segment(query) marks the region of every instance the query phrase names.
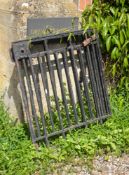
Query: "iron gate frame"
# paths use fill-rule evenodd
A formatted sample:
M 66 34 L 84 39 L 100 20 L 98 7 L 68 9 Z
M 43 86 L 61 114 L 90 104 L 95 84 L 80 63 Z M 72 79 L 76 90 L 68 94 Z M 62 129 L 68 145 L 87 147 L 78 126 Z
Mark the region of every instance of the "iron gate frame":
M 77 31 L 72 31 L 73 37 L 69 39 L 69 32 L 53 35 L 36 38 L 29 40 L 24 40 L 12 43 L 12 51 L 14 60 L 17 68 L 22 96 L 24 109 L 31 136 L 33 143 L 38 142 L 36 141 L 44 140 L 47 145 L 49 144 L 49 138 L 61 134 L 65 137 L 65 133 L 72 129 L 83 127 L 87 127 L 91 123 L 98 122 L 103 123 L 103 119 L 104 120 L 111 115 L 110 105 L 103 73 L 102 58 L 99 42 L 98 34 L 93 35 L 92 30 L 89 30 L 85 33 L 81 30 Z M 44 112 L 44 108 L 41 96 L 40 88 L 36 78 L 36 73 L 32 62 L 32 58 L 37 59 L 40 72 L 44 89 L 52 130 L 49 134 L 46 126 L 46 122 Z M 52 88 L 53 92 L 60 125 L 60 129 L 56 131 L 54 129 L 54 124 L 53 117 L 51 111 L 50 99 L 49 90 L 48 84 L 46 76 L 46 66 L 50 76 Z M 58 53 L 61 53 L 62 57 L 62 60 L 68 85 L 68 89 L 72 106 L 75 119 L 75 123 L 71 125 L 70 120 L 69 111 L 62 78 L 61 67 L 60 61 L 58 57 Z M 64 128 L 63 124 L 57 92 L 52 64 L 55 64 L 58 75 L 63 103 L 65 109 L 68 126 Z M 75 82 L 77 97 L 80 108 L 82 120 L 80 123 L 78 120 L 78 115 L 76 110 L 76 106 L 72 89 L 71 79 L 70 78 L 67 52 L 69 52 L 69 57 L 71 65 Z M 30 67 L 32 79 L 33 80 L 35 92 L 37 100 L 43 129 L 43 133 L 41 135 L 41 129 L 39 125 L 39 118 L 36 113 L 33 94 L 30 77 L 29 67 Z M 90 81 L 94 104 L 95 104 L 96 115 L 95 117 L 92 110 L 91 101 L 89 96 L 88 87 L 88 81 L 86 77 L 86 66 L 88 69 L 89 77 Z M 84 89 L 84 95 L 86 99 L 89 112 L 89 119 L 86 118 L 86 112 L 84 108 L 81 91 L 80 83 L 83 83 Z M 75 49 L 77 51 L 81 80 L 79 79 L 77 71 L 75 55 L 73 54 Z M 27 93 L 22 73 L 23 69 L 26 77 L 27 85 L 30 96 L 30 99 L 27 98 Z M 51 60 L 50 56 L 52 53 L 54 56 L 54 61 Z M 36 126 L 36 131 L 33 125 L 33 120 L 35 120 Z M 65 39 L 64 45 L 58 42 Z M 30 112 L 29 105 L 30 100 L 32 113 Z M 43 49 L 38 48 L 39 44 L 43 46 Z M 42 61 L 44 56 L 46 58 L 46 62 Z M 51 41 L 53 44 L 51 49 L 48 47 L 51 47 Z M 59 48 L 56 44 L 60 44 Z M 33 45 L 35 49 L 36 48 L 33 52 Z M 47 88 L 47 94 L 45 91 Z

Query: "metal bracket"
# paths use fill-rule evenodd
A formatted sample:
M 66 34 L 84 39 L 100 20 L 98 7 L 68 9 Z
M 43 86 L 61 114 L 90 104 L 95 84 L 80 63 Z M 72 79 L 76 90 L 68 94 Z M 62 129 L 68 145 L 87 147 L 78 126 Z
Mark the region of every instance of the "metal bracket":
M 18 60 L 23 58 L 27 58 L 30 51 L 29 50 L 29 42 L 27 41 L 24 41 L 20 42 L 16 42 L 12 44 L 12 48 L 13 54 L 14 59 L 18 59 Z
M 83 46 L 85 47 L 91 43 L 93 41 L 97 39 L 96 35 L 95 34 L 93 35 L 89 38 L 86 38 L 83 42 Z

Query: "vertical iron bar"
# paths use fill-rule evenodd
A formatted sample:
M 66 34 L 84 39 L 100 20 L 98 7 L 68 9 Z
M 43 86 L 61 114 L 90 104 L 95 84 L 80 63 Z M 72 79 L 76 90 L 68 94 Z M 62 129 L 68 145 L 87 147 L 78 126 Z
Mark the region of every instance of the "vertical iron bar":
M 98 98 L 98 105 L 100 109 L 100 116 L 104 115 L 103 114 L 102 110 L 101 101 L 100 90 L 98 88 L 98 83 L 97 74 L 95 62 L 95 58 L 91 49 L 91 44 L 90 42 L 89 48 L 91 55 L 91 60 L 93 68 L 93 74 L 95 75 L 94 78 L 95 83 L 96 87 L 96 91 Z
M 100 101 L 101 113 L 102 117 L 105 113 L 105 110 L 104 101 L 102 88 L 100 80 L 100 76 L 97 63 L 97 58 L 95 52 L 94 44 L 92 41 L 91 46 L 93 57 L 95 59 L 92 59 L 92 63 L 94 68 L 94 70 L 96 77 L 95 75 L 97 88 L 98 89 L 98 93 Z
M 82 98 L 81 93 L 81 89 L 80 88 L 78 76 L 77 72 L 76 68 L 77 69 L 76 67 L 74 53 L 73 47 L 71 47 L 70 52 L 69 50 L 71 59 L 71 64 L 73 72 L 75 82 L 77 93 L 79 103 L 81 111 L 82 117 L 83 117 L 83 121 L 86 122 L 86 116 L 84 107 Z
M 28 102 L 26 94 L 24 85 L 22 79 L 22 77 L 20 69 L 20 64 L 18 60 L 17 59 L 16 57 L 15 59 L 17 68 L 19 77 L 20 86 L 22 94 L 23 99 L 23 103 L 25 110 L 26 115 L 28 122 L 30 130 L 31 137 L 33 142 L 35 142 L 35 138 L 36 138 L 32 123 L 29 109 Z
M 38 104 L 41 117 L 43 128 L 45 139 L 47 146 L 49 144 L 47 135 L 46 124 L 44 114 L 43 108 L 42 101 L 39 90 L 38 84 L 37 83 L 35 74 L 32 62 L 32 60 L 33 59 L 29 58 L 30 68 L 31 68 L 32 76 L 34 84 L 35 92 L 36 92 L 36 96 Z
M 66 50 L 65 49 L 62 53 L 63 61 L 65 70 L 66 78 L 67 80 L 69 93 L 72 105 L 75 119 L 76 124 L 78 124 L 78 115 L 77 114 L 75 102 L 73 93 L 71 80 L 70 77 L 68 65 L 67 60 Z
M 61 89 L 62 97 L 65 109 L 67 120 L 69 127 L 70 125 L 71 122 L 70 121 L 69 113 L 68 109 L 66 96 L 63 84 L 62 75 L 60 64 L 58 60 L 58 58 L 57 53 L 54 53 L 55 60 L 57 68 L 57 71 L 59 79 Z
M 96 90 L 96 86 L 95 79 L 94 77 L 97 75 L 94 75 L 92 62 L 91 61 L 91 57 L 89 47 L 88 45 L 85 49 L 86 50 L 85 54 L 86 52 L 86 59 L 88 67 L 89 73 L 91 84 L 91 86 L 93 94 L 95 105 L 97 116 L 98 117 L 102 116 L 101 115 L 100 107 L 98 103 L 98 95 Z
M 88 90 L 88 82 L 86 77 L 86 73 L 85 69 L 86 69 L 83 58 L 81 51 L 82 51 L 81 48 L 82 47 L 79 47 L 78 52 L 79 54 L 80 68 L 82 72 L 82 76 L 84 87 L 84 91 L 87 102 L 88 108 L 90 114 L 90 118 L 93 118 L 92 108 L 91 105 L 90 98 Z
M 100 71 L 101 83 L 103 90 L 104 95 L 105 99 L 104 97 L 105 101 L 106 109 L 107 113 L 111 114 L 111 111 L 109 103 L 109 99 L 106 85 L 103 75 L 102 60 L 102 56 L 100 48 L 99 39 L 98 38 L 99 38 L 97 33 L 97 39 L 96 51 L 98 64 L 99 70 Z
M 29 77 L 27 69 L 27 60 L 23 59 L 22 63 L 23 61 L 23 65 L 26 77 L 27 81 L 27 84 L 29 92 L 31 106 L 32 112 L 32 114 L 36 123 L 36 124 L 38 135 L 39 138 L 41 136 L 40 131 L 40 129 L 38 119 L 35 108 L 34 102 L 33 91 L 32 90 L 30 77 Z
M 51 104 L 50 98 L 49 85 L 48 81 L 47 72 L 46 66 L 47 66 L 45 61 L 45 57 L 46 56 L 42 57 L 42 61 L 43 65 L 42 63 L 43 71 L 43 76 L 45 81 L 46 87 L 46 91 L 48 95 L 48 98 L 50 106 L 51 115 L 52 115 Z M 53 122 L 54 122 L 54 121 L 53 120 Z
M 48 67 L 49 72 L 50 76 L 50 78 L 51 82 L 54 95 L 56 106 L 58 114 L 60 125 L 60 129 L 62 130 L 62 134 L 64 138 L 65 136 L 63 125 L 63 122 L 60 110 L 58 99 L 56 87 L 55 83 L 55 79 L 54 72 L 53 68 L 51 64 L 50 57 L 48 49 L 47 41 L 45 39 L 44 42 L 44 46 L 46 51 L 48 51 L 48 53 L 46 55 Z
M 42 81 L 44 89 L 46 99 L 47 103 L 48 111 L 50 118 L 50 120 L 53 132 L 55 130 L 54 127 L 54 123 L 52 115 L 51 106 L 49 96 L 50 98 L 49 92 L 47 79 L 46 74 L 46 68 L 45 71 L 43 67 L 46 65 L 43 66 L 42 64 L 43 64 L 41 61 L 41 57 L 36 58 L 38 59 L 38 61 L 40 69 Z M 46 82 L 45 80 L 46 78 Z

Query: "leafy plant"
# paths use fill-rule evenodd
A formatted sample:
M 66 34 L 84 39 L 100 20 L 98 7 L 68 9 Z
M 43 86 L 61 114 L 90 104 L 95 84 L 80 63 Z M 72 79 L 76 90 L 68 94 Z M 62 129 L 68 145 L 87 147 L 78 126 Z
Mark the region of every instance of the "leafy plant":
M 103 125 L 97 124 L 93 124 L 88 127 L 90 128 L 85 128 L 68 133 L 65 140 L 61 135 L 60 138 L 54 140 L 48 149 L 43 143 L 41 143 L 35 147 L 27 136 L 28 135 L 25 131 L 24 126 L 19 124 L 16 126 L 14 126 L 13 122 L 10 118 L 8 113 L 5 108 L 2 102 L 0 102 L 0 144 L 0 174 L 5 175 L 24 175 L 33 174 L 31 175 L 40 174 L 46 174 L 46 172 L 52 173 L 58 164 L 61 162 L 65 164 L 72 161 L 74 163 L 75 158 L 78 157 L 81 159 L 85 159 L 89 164 L 94 157 L 94 156 L 103 154 L 105 157 L 109 154 L 121 155 L 122 152 L 129 153 L 129 95 L 125 90 L 121 90 L 121 92 L 116 92 L 112 93 L 110 98 L 112 110 L 112 115 Z
M 35 150 L 34 145 L 32 145 L 30 140 L 28 140 L 27 136 L 26 136 L 24 128 L 21 125 L 15 126 L 14 125 L 8 114 L 8 113 L 4 107 L 3 103 L 0 100 L 0 174 L 4 175 L 4 174 L 8 175 L 12 175 L 16 174 L 21 175 L 27 175 L 35 171 L 36 167 L 34 160 L 33 162 L 33 157 L 36 157 L 36 153 Z
M 126 88 L 128 88 L 129 82 L 129 33 L 129 2 L 124 0 L 116 0 L 112 1 L 104 0 L 103 1 L 95 0 L 92 6 L 85 9 L 82 16 L 83 26 L 85 32 L 88 28 L 92 28 L 96 33 L 96 30 L 99 34 L 104 58 L 105 58 L 106 72 L 112 82 L 113 82 L 117 85 L 122 86 L 126 86 Z

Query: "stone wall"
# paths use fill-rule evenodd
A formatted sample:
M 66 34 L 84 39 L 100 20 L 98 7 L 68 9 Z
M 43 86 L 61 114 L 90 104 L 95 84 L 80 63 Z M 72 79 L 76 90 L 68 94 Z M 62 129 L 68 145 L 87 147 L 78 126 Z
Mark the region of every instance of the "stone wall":
M 8 107 L 11 114 L 17 116 L 17 110 L 22 116 L 21 106 L 21 102 L 19 94 L 19 92 L 17 89 L 17 79 L 15 65 L 12 61 L 10 57 L 10 52 L 11 42 L 16 40 L 18 39 L 17 35 L 17 31 L 15 19 L 15 16 L 13 12 L 10 12 L 14 10 L 14 2 L 10 0 L 0 0 L 0 96 L 3 96 L 6 106 Z
M 70 16 L 78 16 L 79 14 L 78 10 L 77 9 L 77 2 L 73 0 L 0 0 L 0 54 L 0 95 L 3 96 L 4 100 L 5 103 L 8 108 L 10 113 L 14 116 L 19 117 L 22 121 L 23 115 L 23 114 L 21 102 L 20 90 L 19 89 L 17 73 L 16 68 L 14 63 L 11 59 L 9 50 L 11 46 L 11 42 L 16 40 L 25 38 L 26 36 L 26 32 L 27 18 L 30 17 L 37 17 Z
M 20 0 L 18 1 L 17 2 L 15 6 L 15 9 L 19 11 L 20 12 L 22 12 L 17 15 L 17 22 L 18 34 L 19 38 L 20 38 L 24 39 L 22 38 L 26 37 L 27 18 L 35 17 L 59 17 L 74 16 L 79 16 L 80 14 L 78 10 L 78 7 L 76 3 L 72 0 L 32 0 L 26 1 Z

